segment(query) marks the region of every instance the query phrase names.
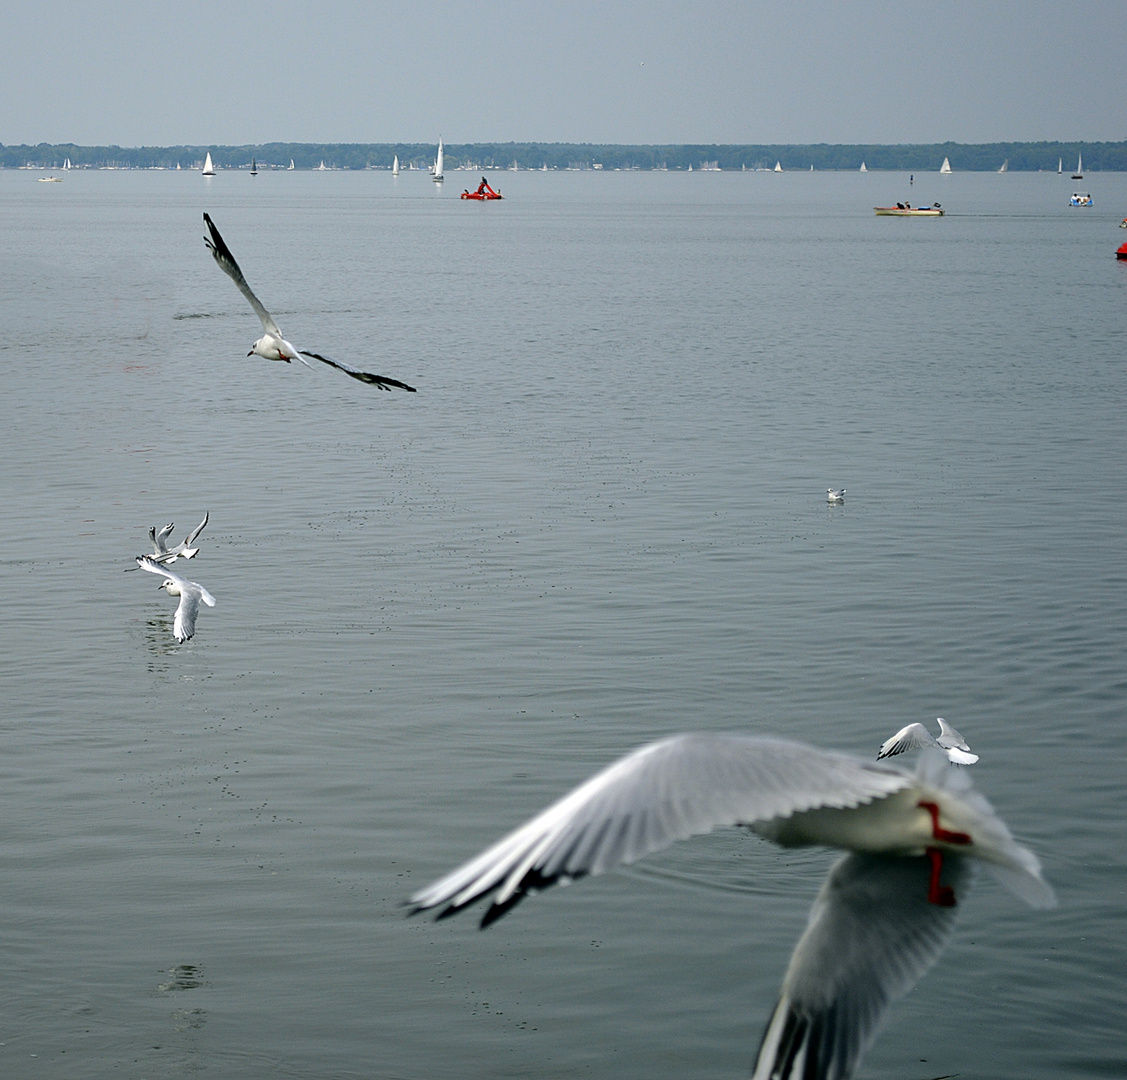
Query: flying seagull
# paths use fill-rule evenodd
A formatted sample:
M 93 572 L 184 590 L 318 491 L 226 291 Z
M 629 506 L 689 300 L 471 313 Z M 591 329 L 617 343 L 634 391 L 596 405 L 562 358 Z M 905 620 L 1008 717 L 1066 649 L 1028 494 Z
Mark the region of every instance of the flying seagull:
M 233 281 L 246 298 L 262 322 L 265 334 L 255 341 L 248 356 L 256 354 L 268 359 L 289 362 L 297 360 L 311 367 L 305 357 L 316 359 L 349 375 L 358 380 L 385 390 L 396 388 L 415 393 L 415 388 L 397 380 L 361 371 L 343 363 L 313 352 L 296 350 L 292 344 L 285 339 L 273 318 L 250 288 L 242 272 L 209 215 L 205 212 L 203 218 L 211 237 L 204 236 L 204 241 L 219 266 Z
M 962 765 L 973 764 L 979 760 L 979 756 L 970 752 L 970 748 L 963 737 L 940 716 L 936 719 L 940 727 L 940 735 L 936 739 L 922 724 L 913 723 L 906 726 L 882 744 L 878 751 L 877 760 L 889 757 L 912 750 L 926 747 L 939 748 L 945 752 L 951 762 Z
M 1050 908 L 1056 901 L 1034 854 L 1019 844 L 961 770 L 951 770 L 941 755 L 924 755 L 916 772 L 783 740 L 735 735 L 700 733 L 675 736 L 640 748 L 605 769 L 473 859 L 408 899 L 412 913 L 437 908 L 442 919 L 480 898 L 493 895 L 480 925 L 492 924 L 524 898 L 551 885 L 602 872 L 721 825 L 741 825 L 784 846 L 819 845 L 843 848 L 850 852 L 831 869 L 792 956 L 775 1009 L 761 1043 L 753 1080 L 849 1080 L 891 1003 L 908 992 L 938 958 L 952 929 L 956 896 L 970 881 L 973 860 L 981 863 L 1033 908 Z
M 206 588 L 181 576 L 158 562 L 152 557 L 146 555 L 136 557 L 137 567 L 153 573 L 163 575 L 165 579 L 158 588 L 164 588 L 170 595 L 181 597 L 175 614 L 173 631 L 175 639 L 181 644 L 194 636 L 196 619 L 201 599 L 209 607 L 215 606 L 215 600 Z
M 167 539 L 174 526 L 172 522 L 158 532 L 154 526 L 150 527 L 149 534 L 154 550 L 152 558 L 163 565 L 173 562 L 178 558 L 190 559 L 198 553 L 198 548 L 192 546 L 201 532 L 208 523 L 210 513 L 206 512 L 202 522 L 191 532 L 187 536 L 183 542 L 170 548 L 167 545 Z

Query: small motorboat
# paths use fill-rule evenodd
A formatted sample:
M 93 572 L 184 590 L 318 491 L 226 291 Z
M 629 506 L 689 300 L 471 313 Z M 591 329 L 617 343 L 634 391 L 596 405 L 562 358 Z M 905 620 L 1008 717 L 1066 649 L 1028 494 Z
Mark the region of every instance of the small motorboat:
M 49 176 L 47 177 L 42 177 L 38 178 L 38 182 L 53 183 L 62 183 L 62 178 L 54 176 Z
M 908 202 L 898 203 L 894 206 L 888 207 L 874 207 L 875 214 L 879 216 L 939 217 L 946 213 L 938 202 L 929 207 L 914 207 Z
M 1069 205 L 1076 207 L 1093 206 L 1093 201 L 1090 193 L 1084 193 L 1074 192 L 1070 198 Z
M 493 190 L 484 176 L 475 192 L 471 192 L 467 189 L 462 192 L 460 198 L 468 200 L 484 201 L 501 200 L 503 197 L 499 190 Z

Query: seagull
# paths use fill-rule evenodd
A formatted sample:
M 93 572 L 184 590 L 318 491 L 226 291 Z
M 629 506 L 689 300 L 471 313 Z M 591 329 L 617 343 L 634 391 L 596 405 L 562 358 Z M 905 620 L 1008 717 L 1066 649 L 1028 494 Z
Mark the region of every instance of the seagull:
M 808 927 L 797 944 L 759 1050 L 753 1080 L 849 1080 L 891 1003 L 908 992 L 939 957 L 953 927 L 956 892 L 966 888 L 977 860 L 1033 908 L 1051 908 L 1056 902 L 1035 855 L 1019 843 L 962 771 L 950 769 L 942 756 L 924 754 L 916 771 L 783 740 L 719 733 L 677 735 L 645 746 L 615 762 L 482 853 L 407 899 L 412 914 L 438 908 L 440 919 L 454 914 L 481 897 L 493 896 L 480 922 L 483 928 L 502 916 L 529 894 L 623 864 L 717 826 L 740 824 L 783 846 L 819 845 L 843 848 L 849 852 L 833 866 L 813 906 Z
M 843 503 L 846 492 L 845 488 L 839 489 L 827 488 L 827 501 L 830 503 Z
M 876 760 L 879 760 L 922 747 L 940 748 L 945 752 L 951 762 L 962 765 L 973 764 L 979 760 L 979 756 L 970 752 L 969 746 L 959 732 L 949 725 L 941 716 L 936 719 L 940 727 L 940 735 L 936 739 L 922 724 L 913 723 L 904 727 L 880 746 Z
M 173 632 L 178 644 L 188 640 L 194 635 L 196 618 L 201 600 L 209 607 L 215 607 L 215 600 L 206 588 L 175 573 L 148 555 L 135 557 L 138 567 L 150 572 L 163 575 L 165 579 L 158 588 L 164 588 L 170 595 L 181 597 L 175 614 Z
M 203 520 L 193 531 L 189 533 L 184 541 L 172 548 L 168 547 L 166 542 L 175 524 L 170 523 L 158 532 L 154 526 L 150 527 L 149 534 L 154 550 L 153 556 L 154 561 L 164 564 L 172 563 L 178 558 L 190 559 L 196 555 L 199 549 L 192 546 L 199 535 L 208 523 L 210 512 L 206 512 Z
M 397 380 L 364 372 L 316 353 L 296 350 L 292 344 L 285 339 L 273 318 L 250 288 L 242 272 L 209 215 L 205 211 L 203 218 L 211 237 L 204 236 L 204 241 L 219 266 L 233 281 L 246 298 L 262 322 L 265 334 L 255 341 L 248 356 L 256 354 L 271 360 L 290 362 L 295 359 L 310 367 L 305 357 L 316 359 L 349 375 L 358 380 L 385 390 L 396 388 L 415 393 L 415 388 Z

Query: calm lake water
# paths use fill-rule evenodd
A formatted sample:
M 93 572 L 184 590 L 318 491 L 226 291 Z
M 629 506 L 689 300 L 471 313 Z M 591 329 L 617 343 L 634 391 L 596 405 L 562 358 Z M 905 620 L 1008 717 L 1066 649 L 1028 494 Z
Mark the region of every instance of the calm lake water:
M 890 1019 L 857 1075 L 874 1080 L 1119 1078 L 1127 1074 L 1124 763 L 1127 752 L 1127 263 L 1116 263 L 1127 174 L 1091 174 L 1092 209 L 1068 208 L 1073 182 L 1053 175 L 750 174 L 491 173 L 507 199 L 483 206 L 456 198 L 474 174 L 301 173 L 77 172 L 50 186 L 28 172 L 0 172 L 0 494 L 4 534 L 0 557 L 0 1073 L 8 1080 L 79 1078 L 725 1078 L 745 1076 L 809 906 L 834 854 L 776 849 L 740 830 L 719 830 L 609 875 L 535 898 L 483 934 L 473 914 L 441 923 L 403 917 L 402 900 L 628 749 L 671 732 L 701 729 L 777 734 L 868 755 L 902 724 L 945 716 L 983 757 L 972 776 L 1017 835 L 1041 855 L 1061 907 L 1034 913 L 984 877 L 967 898 L 950 948 Z M 418 387 L 417 395 L 379 393 L 319 364 L 313 371 L 246 357 L 260 324 L 200 240 L 206 209 L 291 341 Z M 152 525 L 175 521 L 179 539 L 210 511 L 199 557 L 184 568 L 218 598 L 182 647 L 170 636 L 174 601 L 131 567 Z M 904 198 L 947 207 L 944 220 L 876 219 L 871 207 Z M 848 487 L 845 505 L 826 505 L 829 485 Z

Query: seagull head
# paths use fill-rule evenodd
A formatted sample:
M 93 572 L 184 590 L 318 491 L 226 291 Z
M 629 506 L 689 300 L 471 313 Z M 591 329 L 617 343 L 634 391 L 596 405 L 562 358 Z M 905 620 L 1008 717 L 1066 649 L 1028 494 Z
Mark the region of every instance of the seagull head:
M 180 595 L 180 589 L 176 582 L 172 578 L 168 578 L 158 586 L 158 590 L 163 589 L 167 590 L 168 594 L 174 596 Z

